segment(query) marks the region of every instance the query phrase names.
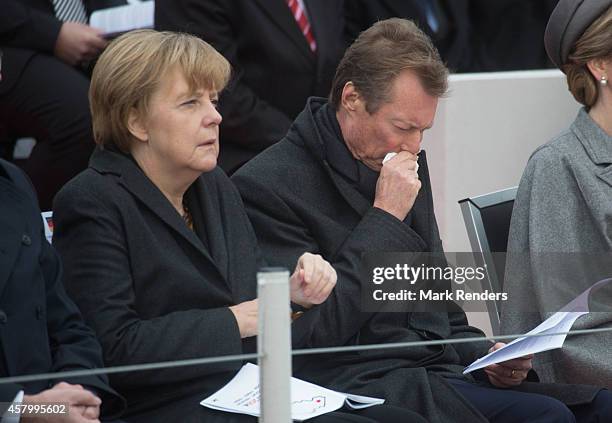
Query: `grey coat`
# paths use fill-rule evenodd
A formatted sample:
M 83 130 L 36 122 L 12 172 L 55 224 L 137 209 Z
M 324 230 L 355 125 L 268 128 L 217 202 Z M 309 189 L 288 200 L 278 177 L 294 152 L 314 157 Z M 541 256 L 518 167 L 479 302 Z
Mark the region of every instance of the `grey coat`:
M 371 201 L 357 187 L 358 172 L 355 160 L 343 173 L 333 167 L 335 157 L 330 151 L 340 140 L 335 138 L 334 131 L 318 123 L 319 111 L 324 105 L 324 100 L 311 98 L 285 138 L 245 165 L 232 178 L 240 192 L 266 258 L 271 264 L 289 266 L 304 250 L 321 254 L 332 263 L 338 274 L 338 285 L 319 310 L 332 325 L 318 326 L 317 331 L 329 346 L 459 338 L 483 336 L 479 330 L 468 325 L 465 313 L 367 313 L 361 309 L 361 254 L 365 252 L 420 251 L 442 252 L 442 247 L 433 210 L 432 194 L 425 154 L 421 152 L 419 174 L 422 187 L 406 222 L 402 222 L 384 211 L 373 207 Z M 310 357 L 295 362 L 296 376 L 342 391 L 385 398 L 387 403 L 417 411 L 432 422 L 465 421 L 473 422 L 486 421 L 447 381 L 447 377 L 462 378 L 462 368 L 486 352 L 491 343 L 486 342 L 359 352 Z M 576 403 L 591 400 L 591 392 L 569 396 L 561 386 L 557 390 L 558 398 Z M 524 389 L 553 393 L 548 386 L 526 382 Z
M 509 253 L 506 270 L 505 289 L 509 294 L 509 300 L 502 312 L 502 329 L 504 333 L 521 333 L 529 330 L 592 284 L 612 274 L 609 254 L 612 248 L 612 139 L 591 118 L 583 108 L 569 129 L 535 151 L 528 162 L 519 186 L 512 217 L 508 248 Z M 539 354 L 534 364 L 542 380 L 569 383 L 588 383 L 612 388 L 612 332 L 567 338 L 562 349 Z M 612 327 L 612 312 L 597 312 L 580 318 L 574 325 L 573 329 Z M 603 293 L 598 298 L 610 310 L 610 296 Z

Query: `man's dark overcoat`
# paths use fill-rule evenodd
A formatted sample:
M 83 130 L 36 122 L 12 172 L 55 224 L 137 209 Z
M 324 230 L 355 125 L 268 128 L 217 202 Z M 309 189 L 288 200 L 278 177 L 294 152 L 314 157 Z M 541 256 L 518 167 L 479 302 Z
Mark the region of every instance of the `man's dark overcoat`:
M 338 158 L 348 154 L 337 121 L 330 117 L 324 99 L 311 98 L 284 139 L 255 158 L 237 172 L 232 178 L 240 192 L 266 258 L 273 265 L 289 265 L 303 251 L 318 253 L 331 262 L 338 273 L 338 285 L 319 312 L 329 314 L 326 320 L 335 324 L 315 329 L 333 342 L 327 345 L 365 344 L 461 338 L 483 336 L 482 331 L 468 325 L 465 313 L 366 313 L 361 309 L 361 253 L 366 252 L 442 252 L 442 246 L 435 218 L 425 151 L 420 154 L 418 175 L 423 185 L 405 223 L 372 205 L 372 200 L 362 189 L 368 170 L 356 161 Z M 486 353 L 491 343 L 481 342 L 382 350 L 309 357 L 295 361 L 296 376 L 342 391 L 385 398 L 388 404 L 406 407 L 419 412 L 433 422 L 462 421 L 487 421 L 447 382 L 446 378 L 465 378 L 461 374 L 462 368 Z M 550 394 L 570 405 L 591 401 L 599 389 L 591 387 L 559 388 L 537 383 L 523 383 L 521 390 Z M 488 384 L 482 374 L 477 374 L 478 383 Z M 470 375 L 465 380 L 475 381 Z
M 103 366 L 101 349 L 92 330 L 85 325 L 79 311 L 64 290 L 62 267 L 59 257 L 44 237 L 43 224 L 34 191 L 26 176 L 15 166 L 0 159 L 0 377 L 19 376 L 75 370 L 91 369 Z M 19 391 L 23 390 L 25 394 L 36 394 L 62 381 L 74 384 L 80 384 L 96 392 L 103 399 L 102 416 L 117 415 L 124 407 L 124 401 L 109 387 L 107 377 L 102 375 L 75 378 L 42 380 L 18 384 L 0 384 L 0 399 L 5 407 L 0 407 L 0 417 Z

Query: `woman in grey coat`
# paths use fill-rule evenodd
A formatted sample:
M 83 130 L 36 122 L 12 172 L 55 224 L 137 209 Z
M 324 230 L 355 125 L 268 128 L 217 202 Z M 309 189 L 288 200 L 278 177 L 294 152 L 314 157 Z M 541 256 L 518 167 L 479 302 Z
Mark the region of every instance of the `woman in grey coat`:
M 505 289 L 509 294 L 509 301 L 502 313 L 502 330 L 506 333 L 522 333 L 531 329 L 574 297 L 599 280 L 610 276 L 612 241 L 612 85 L 608 82 L 612 74 L 612 0 L 561 0 L 551 17 L 546 31 L 545 42 L 549 56 L 567 76 L 568 86 L 577 101 L 584 105 L 572 125 L 553 140 L 537 149 L 530 158 L 519 186 L 513 212 L 508 247 L 509 256 L 506 268 Z M 541 354 L 533 363 L 541 379 L 552 382 L 595 384 L 612 388 L 612 331 L 594 334 L 567 337 L 564 348 Z M 584 329 L 612 327 L 611 297 L 608 293 L 612 291 L 609 286 L 592 297 L 600 304 L 596 311 L 577 320 L 572 329 Z

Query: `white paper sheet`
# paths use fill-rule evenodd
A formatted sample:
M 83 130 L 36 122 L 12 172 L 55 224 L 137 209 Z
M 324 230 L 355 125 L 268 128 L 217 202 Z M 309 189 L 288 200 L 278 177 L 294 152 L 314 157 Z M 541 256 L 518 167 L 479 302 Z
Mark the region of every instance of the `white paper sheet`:
M 383 165 L 397 155 L 397 153 L 393 152 L 391 152 L 386 154 L 382 162 Z
M 103 9 L 93 12 L 90 18 L 90 26 L 101 29 L 105 37 L 109 37 L 133 30 L 138 29 L 153 28 L 154 24 L 154 1 L 145 1 L 143 2 L 135 2 L 131 4 Z
M 568 332 L 574 323 L 579 317 L 588 313 L 589 294 L 611 281 L 612 279 L 605 279 L 596 283 L 590 288 L 586 290 L 575 299 L 549 318 L 526 334 L 539 334 L 542 336 L 517 338 L 503 347 L 478 359 L 464 369 L 463 373 L 465 374 L 488 366 L 524 356 L 554 349 L 561 348 L 565 340 L 567 335 L 551 335 L 555 333 Z
M 53 222 L 53 215 L 52 211 L 47 211 L 41 213 L 45 235 L 45 236 L 47 240 L 50 244 L 52 243 L 53 229 L 54 229 Z
M 295 378 L 291 378 L 292 420 L 303 421 L 340 409 L 346 402 L 349 407 L 357 409 L 364 408 L 384 403 L 383 399 L 373 398 L 342 393 L 330 390 Z M 251 415 L 258 417 L 260 413 L 259 367 L 248 362 L 231 381 L 218 391 L 201 402 L 202 406 L 222 411 Z

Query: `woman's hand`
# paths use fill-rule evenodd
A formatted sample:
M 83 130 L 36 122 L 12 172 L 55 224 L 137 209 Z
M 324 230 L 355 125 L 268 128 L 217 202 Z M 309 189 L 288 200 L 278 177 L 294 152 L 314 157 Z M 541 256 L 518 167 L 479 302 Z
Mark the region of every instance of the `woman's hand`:
M 258 327 L 258 299 L 247 301 L 229 307 L 236 319 L 238 325 L 241 338 L 251 337 L 257 335 Z
M 488 376 L 490 382 L 495 386 L 501 388 L 507 388 L 520 385 L 526 378 L 528 373 L 532 368 L 532 363 L 533 355 L 527 355 L 529 356 L 522 357 L 496 364 L 490 365 L 484 368 L 484 370 Z M 491 352 L 496 350 L 506 345 L 505 343 L 498 342 L 488 351 Z
M 308 253 L 304 253 L 298 260 L 295 270 L 290 279 L 290 293 L 291 301 L 305 308 L 309 308 L 315 305 L 323 303 L 328 297 L 336 284 L 337 278 L 336 272 L 330 264 L 319 255 Z
M 290 279 L 290 291 L 291 301 L 305 308 L 309 308 L 316 304 L 320 304 L 325 301 L 333 289 L 336 283 L 337 277 L 336 273 L 332 266 L 319 255 L 305 253 L 299 258 L 294 272 Z M 230 311 L 234 314 L 239 328 L 241 338 L 245 338 L 257 335 L 258 327 L 258 299 L 248 301 L 229 307 Z

